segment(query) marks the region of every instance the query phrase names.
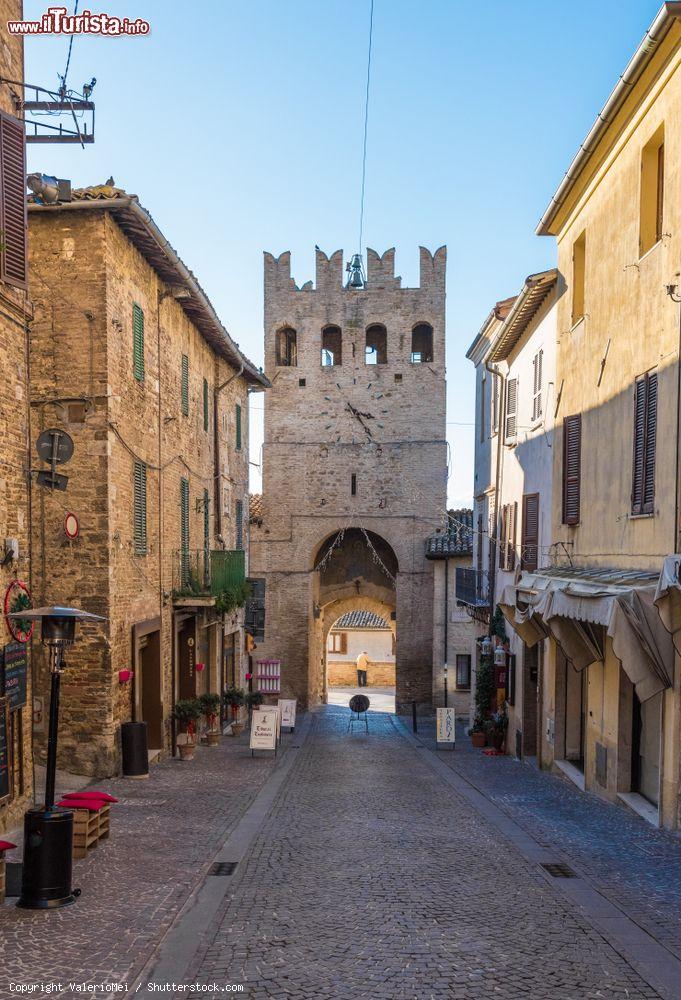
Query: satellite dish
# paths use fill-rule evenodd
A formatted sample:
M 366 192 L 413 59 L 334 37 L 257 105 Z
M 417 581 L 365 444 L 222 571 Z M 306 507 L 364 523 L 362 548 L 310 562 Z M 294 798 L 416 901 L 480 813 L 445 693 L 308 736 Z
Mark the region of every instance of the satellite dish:
M 44 431 L 40 434 L 36 442 L 36 450 L 40 458 L 45 462 L 58 464 L 67 463 L 74 454 L 74 441 L 64 430 L 52 428 Z

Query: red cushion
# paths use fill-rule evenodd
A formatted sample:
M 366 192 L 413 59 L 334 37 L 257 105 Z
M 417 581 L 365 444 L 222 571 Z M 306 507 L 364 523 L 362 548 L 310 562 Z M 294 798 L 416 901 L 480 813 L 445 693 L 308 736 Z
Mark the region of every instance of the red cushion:
M 83 809 L 94 812 L 100 811 L 105 803 L 101 800 L 97 799 L 62 799 L 58 804 L 59 807 L 70 809 Z
M 92 790 L 83 790 L 85 791 L 68 793 L 64 795 L 64 799 L 96 799 L 104 802 L 113 803 L 118 802 L 118 799 L 110 795 L 109 793 Z
M 0 839 L 0 853 L 14 848 L 16 847 L 16 844 L 6 841 Z

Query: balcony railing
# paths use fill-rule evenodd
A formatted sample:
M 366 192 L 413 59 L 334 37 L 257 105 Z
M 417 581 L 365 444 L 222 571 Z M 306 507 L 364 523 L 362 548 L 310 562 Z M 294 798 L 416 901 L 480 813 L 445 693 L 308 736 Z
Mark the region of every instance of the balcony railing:
M 456 601 L 474 609 L 488 609 L 490 605 L 489 584 L 489 575 L 487 571 L 481 571 L 470 568 L 456 567 Z
M 173 597 L 178 598 L 212 598 L 245 584 L 245 550 L 178 550 L 173 553 Z

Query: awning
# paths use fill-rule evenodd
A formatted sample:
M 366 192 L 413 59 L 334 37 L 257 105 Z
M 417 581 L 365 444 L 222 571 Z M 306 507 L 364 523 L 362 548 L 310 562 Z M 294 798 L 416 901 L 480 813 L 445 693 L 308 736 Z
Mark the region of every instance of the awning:
M 655 574 L 569 569 L 522 574 L 518 582 L 505 588 L 500 606 L 507 620 L 527 645 L 531 646 L 547 635 L 554 639 L 575 669 L 580 670 L 604 658 L 604 633 L 611 637 L 614 652 L 625 672 L 635 686 L 639 700 L 645 701 L 672 685 L 674 655 L 672 642 L 655 605 L 656 597 Z M 678 629 L 681 634 L 681 590 L 678 591 Z
M 664 626 L 671 635 L 677 651 L 681 654 L 681 584 L 680 580 L 681 564 L 681 555 L 673 554 L 665 558 L 655 593 L 654 601 Z

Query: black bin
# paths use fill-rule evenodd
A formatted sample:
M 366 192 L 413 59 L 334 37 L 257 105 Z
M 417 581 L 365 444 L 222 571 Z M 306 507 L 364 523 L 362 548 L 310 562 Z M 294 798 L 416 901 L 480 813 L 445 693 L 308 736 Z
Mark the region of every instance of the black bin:
M 122 765 L 123 776 L 134 778 L 146 778 L 149 774 L 148 747 L 147 738 L 147 722 L 129 722 L 121 725 Z
M 50 809 L 36 808 L 27 811 L 24 818 L 24 847 L 21 896 L 17 905 L 22 908 L 33 909 L 49 909 L 69 904 L 75 900 L 71 885 L 72 865 L 73 812 L 57 808 Z

